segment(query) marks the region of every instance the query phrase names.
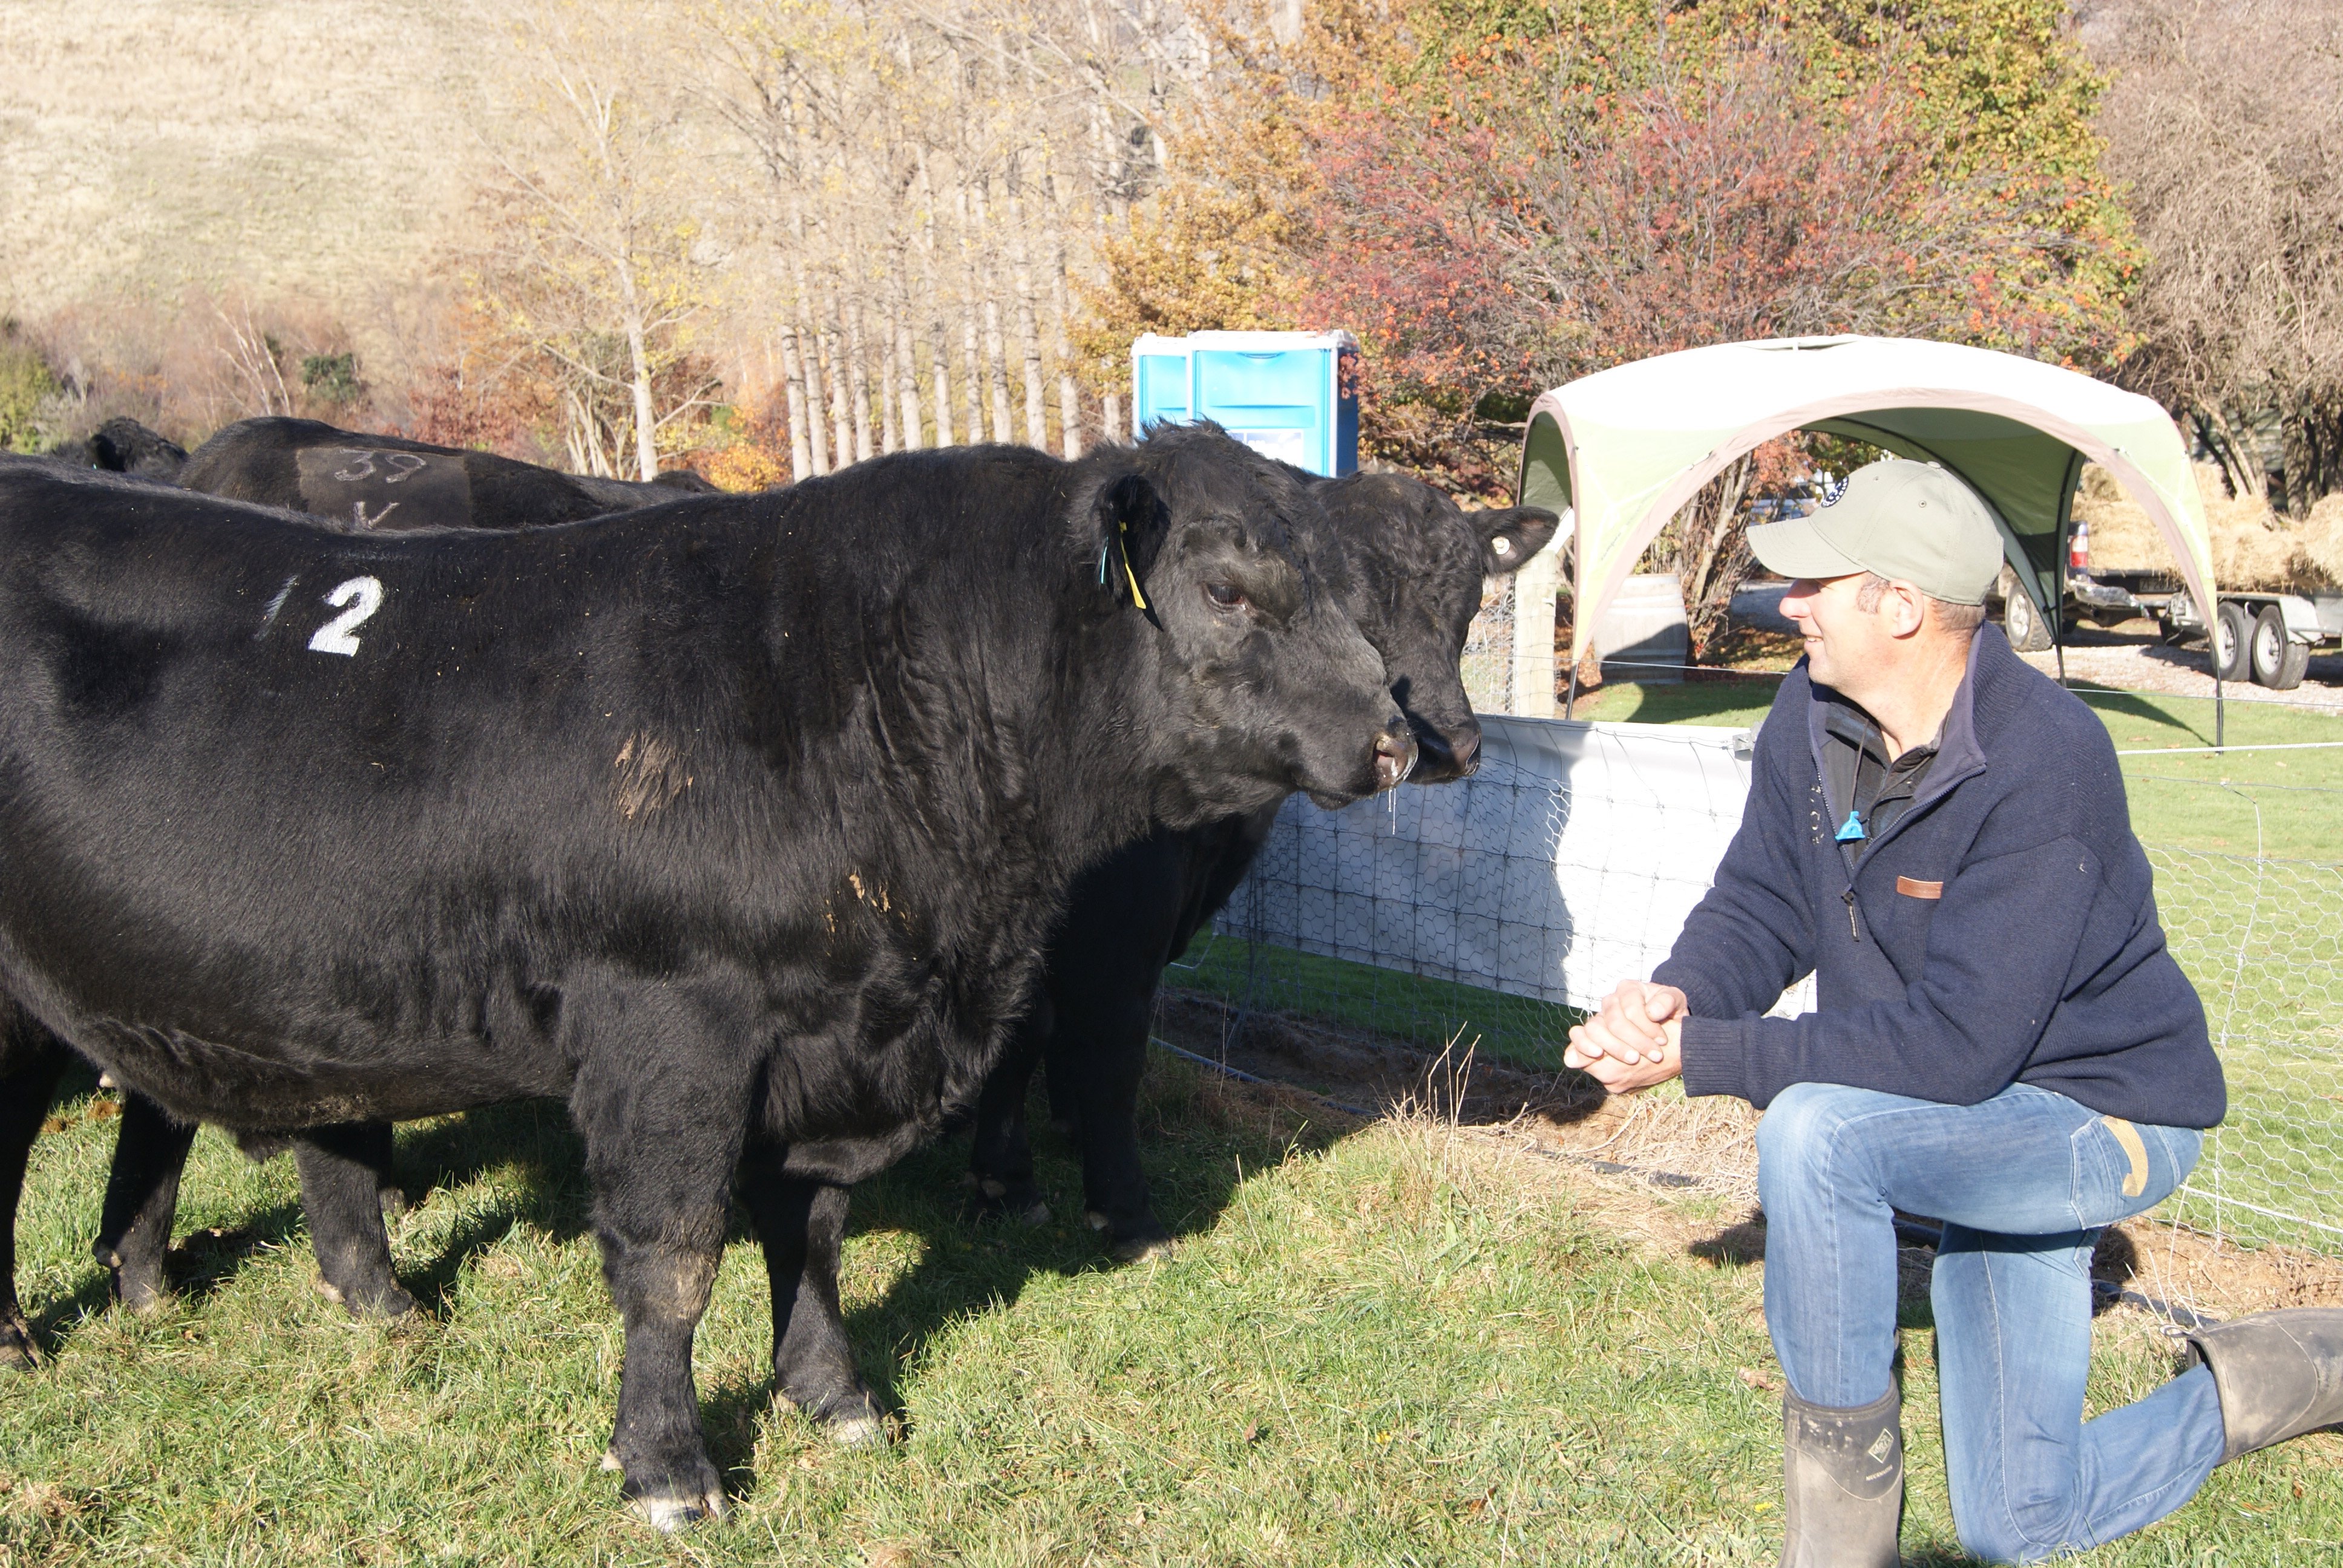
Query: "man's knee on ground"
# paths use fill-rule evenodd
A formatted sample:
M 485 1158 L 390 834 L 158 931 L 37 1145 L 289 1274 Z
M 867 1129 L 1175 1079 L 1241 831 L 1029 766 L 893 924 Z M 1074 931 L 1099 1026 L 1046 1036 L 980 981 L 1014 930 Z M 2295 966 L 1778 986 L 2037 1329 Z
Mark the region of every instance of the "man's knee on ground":
M 1975 1510 L 1988 1517 L 1974 1517 L 1956 1507 L 1956 1535 L 1964 1550 L 1973 1556 L 1993 1563 L 2028 1563 L 2045 1561 L 2073 1549 L 2065 1544 L 2065 1528 L 2072 1522 L 2073 1498 L 2070 1493 L 2056 1499 L 2040 1499 L 2029 1504 L 2012 1502 L 2006 1507 Z

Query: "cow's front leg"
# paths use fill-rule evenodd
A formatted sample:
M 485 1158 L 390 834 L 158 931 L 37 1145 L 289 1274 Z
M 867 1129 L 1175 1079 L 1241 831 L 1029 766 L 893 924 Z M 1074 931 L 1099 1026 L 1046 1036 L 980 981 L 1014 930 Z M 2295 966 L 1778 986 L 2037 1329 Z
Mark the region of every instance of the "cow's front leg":
M 197 1130 L 195 1123 L 180 1121 L 143 1094 L 126 1089 L 98 1235 L 93 1248 L 96 1258 L 111 1271 L 115 1296 L 124 1306 L 141 1313 L 156 1311 L 167 1302 L 172 1293 L 165 1271 L 182 1172 Z
M 850 1447 L 884 1441 L 884 1412 L 856 1371 L 840 1310 L 838 1276 L 850 1189 L 783 1173 L 784 1149 L 760 1139 L 751 1143 L 741 1163 L 740 1191 L 764 1251 L 771 1291 L 774 1328 L 773 1365 L 779 1393 Z
M 691 1363 L 696 1327 L 708 1304 L 721 1257 L 730 1185 L 747 1122 L 749 1063 L 713 1043 L 746 1033 L 739 1027 L 715 1032 L 683 1008 L 646 1005 L 638 998 L 621 998 L 613 1010 L 637 1026 L 589 1053 L 572 1095 L 572 1111 L 583 1138 L 605 1275 L 624 1325 L 625 1351 L 614 1432 L 605 1462 L 623 1474 L 622 1493 L 638 1514 L 660 1530 L 673 1531 L 726 1510 L 722 1483 L 706 1452 Z
M 293 1138 L 305 1208 L 322 1279 L 322 1289 L 328 1298 L 357 1312 L 399 1318 L 414 1307 L 414 1300 L 397 1282 L 384 1223 L 381 1191 L 389 1164 L 392 1130 L 388 1123 L 342 1123 L 307 1130 Z
M 0 1371 L 31 1371 L 40 1364 L 30 1323 L 20 1310 L 15 1282 L 15 1221 L 31 1147 L 46 1115 L 69 1053 L 48 1031 L 10 1003 L 0 1003 L 9 1016 L 0 1021 Z

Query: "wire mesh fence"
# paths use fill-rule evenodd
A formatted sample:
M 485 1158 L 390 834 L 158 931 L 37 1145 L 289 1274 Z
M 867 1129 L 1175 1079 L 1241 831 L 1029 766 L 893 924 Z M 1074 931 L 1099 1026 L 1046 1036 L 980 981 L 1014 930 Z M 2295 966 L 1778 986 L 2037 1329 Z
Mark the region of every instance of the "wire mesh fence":
M 1486 716 L 1483 768 L 1463 783 L 1403 790 L 1335 812 L 1289 802 L 1248 880 L 1168 983 L 1226 1007 L 1235 1030 L 1263 1015 L 1432 1052 L 1462 1040 L 1487 1059 L 1556 1072 L 1569 1024 L 1622 977 L 1647 975 L 1667 950 L 1739 822 L 1749 774 L 1746 734 L 1690 726 L 1583 725 Z M 2252 785 L 2163 775 L 2131 769 L 2135 820 L 2186 824 L 2185 841 L 2148 842 L 2160 913 L 2173 952 L 2199 991 L 2228 1079 L 2230 1111 L 2171 1213 L 2177 1222 L 2251 1246 L 2277 1242 L 2343 1256 L 2343 858 L 2302 852 L 2325 847 L 2343 789 Z M 1803 986 L 1786 994 L 1777 1011 L 1803 1010 Z

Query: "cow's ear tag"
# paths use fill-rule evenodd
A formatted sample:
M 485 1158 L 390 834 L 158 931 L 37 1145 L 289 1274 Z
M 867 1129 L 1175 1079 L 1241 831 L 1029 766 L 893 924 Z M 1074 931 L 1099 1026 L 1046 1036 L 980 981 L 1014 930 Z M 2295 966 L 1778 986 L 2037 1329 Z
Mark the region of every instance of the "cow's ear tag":
M 1127 536 L 1129 531 L 1127 521 L 1118 518 L 1116 531 L 1102 548 L 1100 568 L 1101 585 L 1106 581 L 1108 552 L 1111 552 L 1129 585 L 1133 603 L 1151 624 L 1161 628 L 1161 623 L 1144 597 L 1130 558 Z
M 1851 809 L 1846 819 L 1839 827 L 1835 835 L 1835 840 L 1842 843 L 1864 840 L 1867 836 L 1856 812 Z

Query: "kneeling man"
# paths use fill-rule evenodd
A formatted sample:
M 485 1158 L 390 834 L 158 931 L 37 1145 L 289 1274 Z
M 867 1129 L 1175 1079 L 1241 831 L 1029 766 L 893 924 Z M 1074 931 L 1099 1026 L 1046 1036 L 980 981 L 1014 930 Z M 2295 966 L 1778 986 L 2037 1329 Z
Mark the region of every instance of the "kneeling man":
M 1735 1094 L 1757 1105 L 1767 1327 L 1785 1375 L 1786 1565 L 1895 1564 L 1903 1483 L 1896 1350 L 1896 1209 L 1944 1221 L 1932 1286 L 1945 1442 L 1956 1523 L 1965 1547 L 1995 1561 L 2030 1562 L 2097 1545 L 2170 1513 L 2225 1460 L 2343 1418 L 2343 1309 L 2273 1312 L 2196 1332 L 2190 1367 L 2147 1400 L 2083 1422 L 2091 1331 L 2087 1266 L 2100 1229 L 2152 1207 L 2182 1184 L 2225 1109 L 2225 1087 L 2198 999 L 2167 948 L 2108 734 L 2081 702 L 2016 658 L 1981 608 L 2003 560 L 1998 529 L 1966 485 L 1931 465 L 1888 459 L 1857 471 L 1830 507 L 1749 531 L 1757 559 L 1793 581 L 1782 607 L 1804 633 L 1806 659 L 1785 678 L 1760 733 L 1746 815 L 1708 891 L 1653 980 L 1624 982 L 1574 1034 L 1568 1060 L 1622 1093 L 1681 1074 L 1686 1094 Z M 1791 981 L 1814 971 L 1818 1010 L 1796 1020 L 1761 1017 Z

